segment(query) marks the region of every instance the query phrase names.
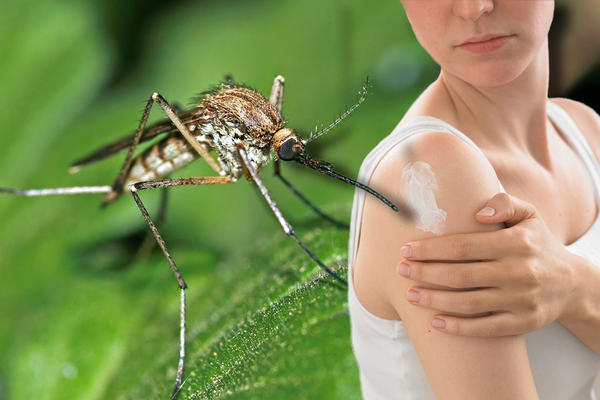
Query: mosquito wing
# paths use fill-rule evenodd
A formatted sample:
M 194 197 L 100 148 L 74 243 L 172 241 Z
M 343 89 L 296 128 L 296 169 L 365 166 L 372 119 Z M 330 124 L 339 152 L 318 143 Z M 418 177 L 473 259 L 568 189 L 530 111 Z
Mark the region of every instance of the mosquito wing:
M 82 167 L 95 163 L 111 156 L 125 149 L 130 147 L 134 140 L 135 133 L 115 141 L 106 145 L 79 159 L 72 163 L 71 168 L 71 172 L 76 172 Z M 150 140 L 162 134 L 169 133 L 178 130 L 170 120 L 159 122 L 145 129 L 140 139 L 140 143 Z M 195 122 L 204 123 L 207 117 L 212 116 L 205 112 L 208 110 L 201 108 L 195 108 L 193 109 L 184 111 L 178 114 L 179 117 L 185 125 L 191 124 Z

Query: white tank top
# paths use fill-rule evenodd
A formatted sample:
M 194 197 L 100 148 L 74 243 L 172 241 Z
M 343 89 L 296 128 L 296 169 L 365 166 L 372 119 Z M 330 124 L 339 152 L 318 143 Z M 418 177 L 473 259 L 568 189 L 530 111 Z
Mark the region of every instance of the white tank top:
M 401 399 L 406 400 L 434 400 L 435 398 L 418 357 L 402 321 L 384 319 L 371 313 L 359 302 L 353 285 L 352 270 L 356 257 L 363 208 L 366 192 L 355 188 L 350 229 L 348 263 L 348 300 L 352 345 L 359 369 L 362 394 L 365 400 Z M 600 357 L 558 322 L 554 321 L 543 328 L 525 335 L 530 365 L 540 400 L 596 400 L 593 391 L 593 383 L 600 370 Z M 419 116 L 399 125 L 371 151 L 363 161 L 357 180 L 362 183 L 368 183 L 377 164 L 390 149 L 405 138 L 424 132 L 447 132 L 460 138 L 482 152 L 469 137 L 447 123 L 434 117 Z M 574 122 L 562 108 L 547 100 L 547 114 L 582 159 L 594 183 L 597 202 L 600 208 L 600 167 L 587 141 Z M 600 269 L 600 214 L 587 232 L 577 240 L 566 247 L 570 252 L 587 259 Z M 501 192 L 505 191 L 500 182 Z

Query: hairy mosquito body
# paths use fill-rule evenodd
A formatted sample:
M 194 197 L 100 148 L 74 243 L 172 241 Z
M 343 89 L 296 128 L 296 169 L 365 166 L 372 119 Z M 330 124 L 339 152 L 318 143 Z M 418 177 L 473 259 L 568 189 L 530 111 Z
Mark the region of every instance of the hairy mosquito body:
M 217 89 L 204 93 L 197 106 L 189 110 L 176 112 L 159 93 L 154 93 L 148 100 L 138 128 L 135 134 L 109 144 L 72 164 L 71 172 L 77 172 L 81 167 L 104 159 L 125 149 L 129 150 L 119 173 L 111 185 L 25 190 L 20 189 L 0 188 L 0 193 L 27 196 L 37 196 L 94 193 L 105 193 L 103 203 L 108 204 L 124 193 L 130 193 L 148 225 L 155 241 L 161 249 L 177 281 L 180 291 L 180 338 L 179 359 L 174 389 L 171 399 L 175 398 L 181 388 L 185 354 L 185 292 L 187 286 L 158 229 L 164 213 L 164 200 L 156 223 L 151 218 L 138 193 L 143 190 L 188 185 L 207 185 L 233 183 L 243 176 L 249 181 L 255 183 L 286 235 L 292 238 L 312 260 L 340 283 L 347 285 L 346 281 L 329 268 L 297 237 L 293 228 L 284 217 L 258 175 L 270 159 L 274 160 L 274 174 L 304 202 L 322 217 L 339 226 L 348 228 L 346 224 L 337 221 L 323 213 L 298 191 L 281 174 L 279 161 L 294 161 L 366 191 L 405 217 L 414 218 L 414 212 L 411 207 L 403 204 L 394 205 L 387 199 L 369 187 L 337 173 L 329 163 L 309 157 L 305 149 L 306 144 L 327 132 L 347 116 L 365 99 L 367 88 L 365 83 L 360 100 L 327 127 L 304 140 L 291 129 L 286 128 L 282 114 L 284 77 L 277 76 L 274 81 L 269 101 L 255 90 L 228 82 Z M 165 177 L 189 164 L 198 158 L 204 159 L 217 175 L 170 179 Z M 146 128 L 146 124 L 153 103 L 158 103 L 169 119 Z M 159 136 L 167 135 L 162 139 L 135 157 L 135 151 L 140 143 Z
M 221 169 L 220 176 L 230 177 L 234 183 L 243 173 L 242 161 L 236 155 L 236 143 L 243 143 L 250 161 L 257 172 L 263 169 L 269 159 L 273 144 L 273 135 L 285 126 L 280 113 L 259 93 L 244 87 L 226 87 L 206 94 L 203 100 L 191 115 L 191 122 L 184 123 L 196 140 L 207 152 L 214 150 Z M 184 167 L 200 156 L 188 145 L 186 140 L 178 132 L 174 132 L 133 159 L 120 190 L 107 194 L 105 203 L 113 201 L 119 193 L 126 192 L 131 185 L 140 182 L 154 180 L 168 176 L 175 171 Z

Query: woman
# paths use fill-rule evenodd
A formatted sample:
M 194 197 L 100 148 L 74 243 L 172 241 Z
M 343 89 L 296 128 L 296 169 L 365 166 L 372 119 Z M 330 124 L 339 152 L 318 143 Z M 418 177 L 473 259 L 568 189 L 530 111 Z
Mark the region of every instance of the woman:
M 549 0 L 402 0 L 403 5 L 418 41 L 441 67 L 440 76 L 417 99 L 395 129 L 365 158 L 358 178 L 393 201 L 410 203 L 418 216 L 408 222 L 359 191 L 355 192 L 349 248 L 349 306 L 352 328 L 352 341 L 360 372 L 362 390 L 364 399 L 591 399 L 591 385 L 600 368 L 600 348 L 588 324 L 585 342 L 556 320 L 588 298 L 581 297 L 575 271 L 562 264 L 585 265 L 600 269 L 600 218 L 597 213 L 600 202 L 600 118 L 588 106 L 565 99 L 548 99 L 548 33 L 555 3 Z M 502 257 L 523 260 L 523 252 L 532 260 L 541 260 L 545 253 L 553 254 L 535 268 L 541 270 L 554 262 L 546 275 L 565 276 L 557 285 L 546 284 L 544 306 L 552 309 L 553 321 L 540 322 L 536 332 L 490 337 L 448 335 L 431 327 L 434 310 L 415 306 L 407 300 L 406 291 L 416 283 L 396 275 L 402 244 L 443 235 L 500 230 L 503 224 L 482 225 L 472 217 L 496 192 L 506 192 L 535 206 L 537 233 L 546 232 L 545 240 L 535 242 L 531 230 L 521 229 L 511 239 L 521 244 Z M 504 298 L 490 291 L 507 308 L 484 314 L 475 302 L 453 316 L 500 318 L 509 315 L 510 306 L 525 298 L 518 292 Z M 456 285 L 418 284 L 423 288 L 453 290 L 476 274 L 452 274 L 452 267 L 447 275 Z M 464 272 L 466 264 L 446 264 Z M 480 263 L 480 268 L 492 269 L 492 262 Z M 482 288 L 495 286 L 496 281 L 477 285 Z M 409 262 L 410 269 L 418 264 Z

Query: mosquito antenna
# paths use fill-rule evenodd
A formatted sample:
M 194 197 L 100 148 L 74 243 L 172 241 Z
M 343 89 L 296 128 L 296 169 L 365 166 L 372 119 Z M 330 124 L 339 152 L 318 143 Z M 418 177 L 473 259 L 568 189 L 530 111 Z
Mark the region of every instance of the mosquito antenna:
M 308 139 L 305 140 L 303 144 L 305 145 L 322 135 L 329 131 L 344 119 L 351 113 L 365 100 L 368 91 L 369 79 L 367 75 L 363 88 L 361 96 L 357 102 L 327 127 L 319 132 L 310 135 Z

